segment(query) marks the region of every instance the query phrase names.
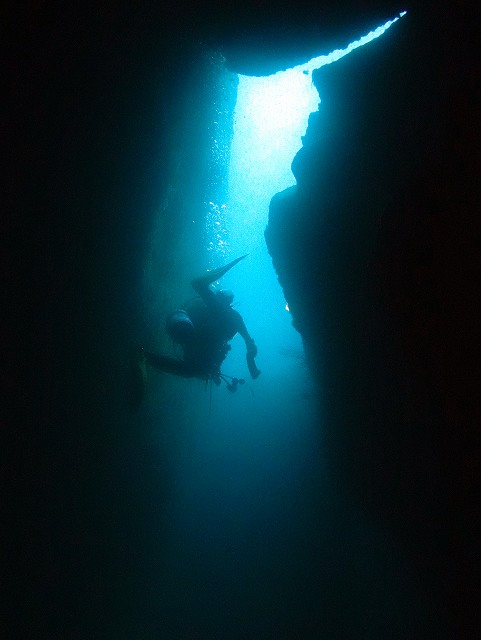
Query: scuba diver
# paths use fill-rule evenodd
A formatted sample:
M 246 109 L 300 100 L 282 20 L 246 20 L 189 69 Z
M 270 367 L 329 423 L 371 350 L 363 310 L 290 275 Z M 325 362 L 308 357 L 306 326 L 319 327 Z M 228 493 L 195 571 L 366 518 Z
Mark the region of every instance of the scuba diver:
M 205 381 L 212 380 L 218 387 L 223 379 L 227 384 L 227 390 L 235 392 L 238 384 L 244 384 L 244 380 L 227 376 L 220 371 L 221 366 L 231 348 L 229 342 L 238 332 L 244 340 L 246 347 L 246 361 L 252 379 L 256 379 L 261 373 L 255 363 L 257 348 L 247 329 L 242 316 L 231 305 L 235 294 L 228 290 L 213 291 L 209 286 L 215 281 L 219 279 L 230 269 L 246 256 L 241 256 L 223 267 L 207 272 L 202 276 L 192 280 L 191 285 L 198 295 L 169 316 L 166 323 L 166 329 L 173 341 L 181 346 L 183 354 L 182 360 L 142 350 L 135 350 L 131 357 L 131 364 L 141 370 L 141 374 L 145 383 L 145 364 L 159 371 L 187 378 L 194 377 Z

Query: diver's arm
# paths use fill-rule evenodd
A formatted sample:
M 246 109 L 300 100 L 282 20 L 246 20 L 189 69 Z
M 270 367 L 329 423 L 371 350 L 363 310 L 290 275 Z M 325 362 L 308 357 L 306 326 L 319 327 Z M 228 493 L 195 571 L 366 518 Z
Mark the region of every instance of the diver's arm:
M 246 359 L 250 374 L 253 379 L 257 378 L 261 372 L 257 367 L 254 360 L 257 354 L 257 348 L 253 339 L 248 332 L 245 324 L 242 318 L 239 313 L 238 329 L 237 329 L 239 334 L 241 335 L 245 342 L 247 351 L 246 355 Z
M 254 342 L 253 338 L 251 337 L 241 316 L 237 312 L 237 331 L 245 341 L 246 347 L 248 352 L 253 352 L 254 358 L 257 354 L 257 349 Z

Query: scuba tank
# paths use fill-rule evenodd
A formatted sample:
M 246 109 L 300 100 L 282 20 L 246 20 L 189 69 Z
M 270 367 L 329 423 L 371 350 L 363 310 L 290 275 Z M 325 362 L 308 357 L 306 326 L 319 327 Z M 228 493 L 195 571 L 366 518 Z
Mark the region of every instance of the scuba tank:
M 197 332 L 205 325 L 207 314 L 207 310 L 206 306 L 200 297 L 194 297 L 185 303 L 178 309 L 168 316 L 166 323 L 166 329 L 168 334 L 174 342 L 183 345 L 191 340 L 196 332 Z
M 190 339 L 193 335 L 195 330 L 194 325 L 187 312 L 183 309 L 178 309 L 169 316 L 166 321 L 166 328 L 167 332 L 174 342 L 182 345 Z

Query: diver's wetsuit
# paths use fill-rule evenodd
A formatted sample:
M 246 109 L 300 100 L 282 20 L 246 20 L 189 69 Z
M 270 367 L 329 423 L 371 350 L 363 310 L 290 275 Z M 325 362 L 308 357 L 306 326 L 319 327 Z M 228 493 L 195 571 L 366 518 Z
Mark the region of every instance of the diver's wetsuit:
M 201 297 L 208 311 L 208 333 L 217 339 L 223 342 L 231 340 L 238 333 L 242 336 L 248 347 L 253 341 L 248 332 L 241 315 L 231 307 L 229 302 L 225 301 L 222 296 L 217 295 L 206 285 L 200 280 L 193 280 L 192 285 L 195 290 Z
M 202 301 L 197 299 L 186 305 L 186 310 L 192 320 L 195 330 L 191 336 L 185 338 L 182 343 L 183 353 L 183 361 L 161 355 L 146 353 L 146 360 L 152 366 L 162 371 L 187 378 L 195 377 L 205 380 L 211 378 L 218 383 L 220 372 L 220 367 L 230 349 L 229 341 L 239 332 L 246 344 L 248 355 L 253 359 L 257 352 L 254 341 L 249 334 L 241 315 L 231 307 L 229 301 L 222 296 L 213 292 L 205 278 L 199 278 L 192 281 L 193 288 L 199 295 Z M 252 377 L 256 377 L 261 373 L 254 367 L 254 375 L 251 370 Z
M 200 296 L 204 304 L 204 317 L 199 319 L 197 323 L 198 330 L 193 341 L 185 346 L 184 357 L 186 361 L 200 364 L 204 363 L 214 375 L 219 373 L 220 367 L 230 348 L 229 342 L 238 333 L 242 336 L 248 350 L 256 350 L 254 342 L 250 336 L 241 315 L 230 306 L 230 302 L 221 294 L 215 294 L 203 279 L 194 279 L 192 283 L 193 288 Z M 196 326 L 195 310 L 191 309 L 189 312 Z

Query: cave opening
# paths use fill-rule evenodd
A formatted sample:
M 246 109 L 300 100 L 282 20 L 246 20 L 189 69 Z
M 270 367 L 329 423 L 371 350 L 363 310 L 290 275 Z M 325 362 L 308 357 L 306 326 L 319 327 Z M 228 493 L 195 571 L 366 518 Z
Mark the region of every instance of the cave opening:
M 222 278 L 215 286 L 234 290 L 236 304 L 259 348 L 257 363 L 263 374 L 255 381 L 249 380 L 242 340 L 237 336 L 223 368 L 226 374 L 245 377 L 247 384 L 231 395 L 224 387 L 207 390 L 202 382 L 159 376 L 159 393 L 147 407 L 147 421 L 157 422 L 156 401 L 161 397 L 164 429 L 155 431 L 164 455 L 169 457 L 170 485 L 176 488 L 165 507 L 167 553 L 162 577 L 165 597 L 162 606 L 170 627 L 236 637 L 235 620 L 244 620 L 243 634 L 261 635 L 264 622 L 277 616 L 284 628 L 295 628 L 311 598 L 318 597 L 326 604 L 312 624 L 323 630 L 344 629 L 365 623 L 374 625 L 383 608 L 393 617 L 402 616 L 406 595 L 397 577 L 399 558 L 369 521 L 333 491 L 322 443 L 322 414 L 305 359 L 301 336 L 294 328 L 264 240 L 270 201 L 274 194 L 296 184 L 290 166 L 306 131 L 309 114 L 317 109 L 319 98 L 310 78 L 312 70 L 336 60 L 383 33 L 397 18 L 345 49 L 268 77 L 237 76 L 224 68 L 216 56 L 210 57 L 226 93 L 217 92 L 210 132 L 211 147 L 207 182 L 204 186 L 203 245 L 204 262 L 212 269 L 246 253 L 250 256 Z M 342 602 L 373 610 L 373 620 L 360 622 L 352 611 L 352 619 L 340 623 L 332 611 L 342 609 Z M 194 243 L 185 241 L 192 229 L 187 224 L 182 246 L 172 259 L 189 261 Z M 285 594 L 292 593 L 297 606 L 288 611 L 281 610 Z M 189 603 L 180 623 L 172 613 L 180 601 Z M 365 588 L 372 575 L 389 575 L 389 590 L 380 580 Z M 320 583 L 314 583 L 312 566 L 316 566 L 324 576 Z M 250 615 L 264 598 L 263 612 L 259 619 Z M 346 548 L 350 549 L 346 567 Z
M 291 383 L 299 377 L 305 387 L 309 384 L 292 363 L 302 361 L 302 339 L 290 320 L 289 308 L 278 280 L 263 236 L 268 220 L 270 200 L 274 195 L 294 186 L 296 182 L 291 169 L 291 164 L 305 136 L 310 114 L 316 112 L 320 104 L 319 94 L 312 81 L 312 71 L 335 62 L 360 47 L 381 36 L 407 12 L 399 15 L 345 47 L 311 59 L 304 63 L 268 76 L 249 76 L 226 71 L 222 62 L 214 58 L 224 79 L 219 85 L 224 94 L 216 97 L 215 118 L 211 125 L 211 170 L 206 191 L 205 248 L 209 255 L 209 269 L 225 263 L 240 255 L 249 254 L 249 258 L 239 268 L 227 273 L 218 285 L 236 292 L 236 304 L 262 346 L 265 364 Z M 236 348 L 228 359 L 235 369 L 242 369 L 242 354 Z

